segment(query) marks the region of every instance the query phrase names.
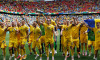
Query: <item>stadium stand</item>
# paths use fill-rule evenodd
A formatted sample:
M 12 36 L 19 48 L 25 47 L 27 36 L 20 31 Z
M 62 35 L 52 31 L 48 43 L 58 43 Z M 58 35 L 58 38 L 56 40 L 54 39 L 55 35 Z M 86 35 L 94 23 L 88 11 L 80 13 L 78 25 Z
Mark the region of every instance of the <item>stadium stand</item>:
M 18 2 L 16 1 L 9 3 L 6 2 L 0 3 L 0 10 L 9 11 L 17 12 L 28 13 L 34 13 L 35 11 L 35 9 L 37 9 L 41 10 L 45 12 L 54 13 L 71 13 L 86 12 L 100 12 L 100 3 L 99 5 L 100 1 L 100 0 L 68 0 L 66 1 L 47 1 L 33 2 L 27 2 L 29 1 L 22 2 Z

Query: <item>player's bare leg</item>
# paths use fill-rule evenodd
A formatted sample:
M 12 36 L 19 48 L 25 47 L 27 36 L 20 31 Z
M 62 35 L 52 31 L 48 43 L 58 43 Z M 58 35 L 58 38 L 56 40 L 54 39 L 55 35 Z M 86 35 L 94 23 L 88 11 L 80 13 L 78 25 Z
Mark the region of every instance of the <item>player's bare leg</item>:
M 84 44 L 82 43 L 81 42 L 82 54 L 84 57 L 84 48 L 83 50 L 84 46 L 83 48 Z
M 36 51 L 35 48 L 32 48 L 33 51 L 36 56 L 35 58 L 36 60 L 38 56 L 39 56 Z
M 54 44 L 51 44 L 52 56 L 52 60 L 54 60 Z
M 85 43 L 85 56 L 87 56 L 87 43 Z
M 80 59 L 80 53 L 78 52 L 79 48 L 77 48 L 78 59 L 79 57 Z
M 88 45 L 89 52 L 89 56 L 91 56 L 91 45 Z
M 95 60 L 97 60 L 97 58 L 98 50 L 95 50 Z
M 24 46 L 26 45 L 21 45 L 21 56 L 20 60 L 25 59 L 26 59 L 26 55 L 27 57 L 26 53 L 25 48 Z
M 39 51 L 40 55 L 40 60 L 42 60 L 42 49 L 40 47 Z
M 65 60 L 67 60 L 67 48 L 65 48 Z
M 71 59 L 74 60 L 74 49 L 71 45 L 71 56 L 72 54 Z
M 18 55 L 17 59 L 19 59 L 21 57 L 20 52 L 20 45 L 17 46 Z
M 46 45 L 45 43 L 45 47 L 47 58 L 47 60 L 49 60 L 49 47 L 48 49 L 49 45 L 50 44 Z
M 31 43 L 29 43 L 28 46 L 30 53 L 29 55 L 32 55 Z
M 10 55 L 9 60 L 12 60 L 12 47 L 9 47 L 9 51 Z
M 14 52 L 15 56 L 14 60 L 17 60 L 17 48 L 14 48 Z

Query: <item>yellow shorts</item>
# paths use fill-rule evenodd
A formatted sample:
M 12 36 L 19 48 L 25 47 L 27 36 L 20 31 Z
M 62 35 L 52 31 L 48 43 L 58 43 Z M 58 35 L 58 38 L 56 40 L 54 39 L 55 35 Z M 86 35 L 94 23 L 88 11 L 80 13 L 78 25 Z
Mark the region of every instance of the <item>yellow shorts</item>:
M 41 47 L 41 43 L 40 39 L 37 41 L 33 41 L 32 43 L 32 47 L 34 50 L 36 46 L 39 50 L 40 49 L 43 47 Z
M 79 47 L 79 39 L 72 39 L 73 43 L 72 46 L 74 49 L 75 45 L 78 49 Z
M 64 44 L 63 42 L 64 48 L 70 48 L 71 44 L 71 38 L 64 38 Z
M 95 41 L 92 41 L 88 40 L 88 45 L 93 45 L 95 48 Z
M 95 41 L 95 50 L 100 50 L 100 41 Z
M 41 36 L 40 39 L 41 43 L 45 43 L 45 36 Z
M 54 42 L 53 38 L 45 38 L 45 46 L 48 46 L 50 44 L 54 44 Z
M 9 47 L 12 47 L 17 48 L 17 44 L 18 45 L 16 41 L 9 41 Z
M 29 44 L 33 42 L 32 41 L 35 39 L 30 37 L 29 40 L 28 44 L 29 42 Z
M 5 41 L 0 41 L 0 48 L 6 48 L 7 46 Z
M 19 45 L 21 44 L 21 39 L 17 39 L 18 46 Z
M 87 43 L 87 37 L 86 36 L 84 37 L 80 36 L 80 39 L 81 43 Z
M 25 45 L 27 41 L 27 39 L 23 38 L 21 38 L 21 45 Z

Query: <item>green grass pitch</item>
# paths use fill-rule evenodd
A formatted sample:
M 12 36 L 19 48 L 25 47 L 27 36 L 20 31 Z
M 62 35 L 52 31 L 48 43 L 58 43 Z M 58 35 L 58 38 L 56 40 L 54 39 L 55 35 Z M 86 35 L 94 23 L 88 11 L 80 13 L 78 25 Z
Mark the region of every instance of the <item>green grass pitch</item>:
M 58 53 L 56 54 L 55 55 L 55 60 L 64 60 L 64 56 L 62 56 L 62 52 L 59 52 L 59 47 L 60 41 L 59 43 L 60 40 L 59 39 L 60 37 L 58 35 L 57 40 L 57 49 Z M 93 57 L 94 57 L 93 50 L 92 48 L 92 56 L 88 57 L 90 56 L 82 56 L 82 54 L 79 56 L 82 58 L 78 59 L 77 56 L 77 52 L 75 50 L 75 57 L 74 55 L 75 59 L 76 60 L 94 60 Z M 25 47 L 27 55 L 27 59 L 25 60 L 35 60 L 34 52 L 32 55 L 29 55 L 29 53 L 28 44 L 26 43 Z M 9 34 L 7 34 L 6 39 L 7 48 L 6 49 L 6 60 L 9 60 L 10 55 L 9 52 L 9 47 L 8 49 L 9 43 Z M 2 51 L 0 48 L 0 60 L 3 60 Z M 42 60 L 46 60 L 46 58 L 45 54 L 43 54 L 42 59 Z M 51 59 L 49 60 L 52 60 L 52 55 L 51 53 L 49 58 Z M 98 53 L 98 60 L 100 60 L 100 57 Z M 69 57 L 68 60 L 71 60 L 71 57 Z M 39 56 L 38 59 L 36 60 L 39 60 Z M 14 60 L 14 58 L 12 59 Z M 37 49 L 37 51 L 38 51 L 38 50 Z M 81 52 L 82 52 L 82 51 L 81 50 Z M 99 53 L 100 53 L 100 52 L 99 51 Z M 18 58 L 18 60 L 19 60 L 19 59 Z

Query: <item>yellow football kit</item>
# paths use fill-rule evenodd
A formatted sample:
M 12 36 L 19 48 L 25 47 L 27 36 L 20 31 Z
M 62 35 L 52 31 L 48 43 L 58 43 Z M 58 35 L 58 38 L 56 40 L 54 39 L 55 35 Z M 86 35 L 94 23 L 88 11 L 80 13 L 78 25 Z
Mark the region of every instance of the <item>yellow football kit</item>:
M 17 42 L 19 46 L 21 44 L 20 33 L 18 32 L 17 37 Z M 19 30 L 20 27 L 17 27 L 18 31 Z
M 43 23 L 45 30 L 45 44 L 46 50 L 45 48 L 46 52 L 48 58 L 49 56 L 49 50 L 48 45 L 51 44 L 49 45 L 54 44 L 53 35 L 54 26 L 51 24 L 49 25 L 45 23 Z M 54 48 L 50 49 L 52 50 L 52 56 L 54 56 Z
M 71 45 L 71 26 L 69 26 L 65 25 L 64 27 L 63 25 L 63 36 L 64 40 L 63 41 L 63 45 L 65 53 L 65 57 L 67 54 L 67 48 L 69 50 Z M 68 52 L 69 52 L 70 51 L 68 51 Z
M 53 37 L 53 33 L 54 27 L 52 24 L 49 25 L 45 23 L 43 23 L 45 30 L 45 45 L 47 46 L 49 43 L 52 44 L 54 43 Z
M 38 37 L 39 38 L 41 31 L 39 27 L 34 28 L 34 32 L 33 30 L 34 35 L 34 39 L 32 43 L 32 48 L 35 49 L 33 48 L 38 47 L 38 49 L 41 49 L 41 43 L 40 38 L 37 42 Z
M 30 33 L 29 42 L 27 43 L 32 43 L 32 42 L 34 39 L 34 33 L 32 33 L 31 35 Z M 30 26 L 30 32 L 33 32 L 34 30 L 34 28 L 31 24 Z
M 70 47 L 71 45 L 71 26 L 66 26 L 68 25 L 64 26 L 63 27 L 63 35 L 64 41 L 63 39 L 64 47 Z
M 0 48 L 5 48 L 7 46 L 6 43 L 5 39 L 6 33 L 7 32 L 3 30 L 5 29 L 0 27 Z
M 87 43 L 87 33 L 86 32 L 88 28 L 84 25 L 83 25 L 80 30 L 80 39 L 81 43 Z
M 27 41 L 26 37 L 27 33 L 26 32 L 28 31 L 28 27 L 26 25 L 22 25 L 24 26 L 19 27 L 20 34 L 21 44 L 25 45 L 26 41 Z
M 99 50 L 100 48 L 100 29 L 94 28 L 93 29 L 93 30 L 95 34 L 95 50 Z
M 63 35 L 64 37 L 64 31 L 62 32 L 61 41 L 62 46 L 64 44 L 64 40 Z M 66 25 L 62 25 L 61 27 L 61 31 L 62 30 L 64 26 L 68 26 Z
M 10 33 L 9 46 L 10 47 L 18 48 L 17 47 L 17 37 L 16 30 L 17 32 L 17 27 L 9 27 L 8 30 Z
M 45 43 L 45 35 L 44 35 L 40 37 L 41 43 Z
M 71 30 L 72 38 L 72 42 L 73 42 L 72 46 L 75 47 L 75 45 L 78 49 L 79 47 L 79 29 L 80 25 L 75 25 L 77 26 L 73 26 Z

